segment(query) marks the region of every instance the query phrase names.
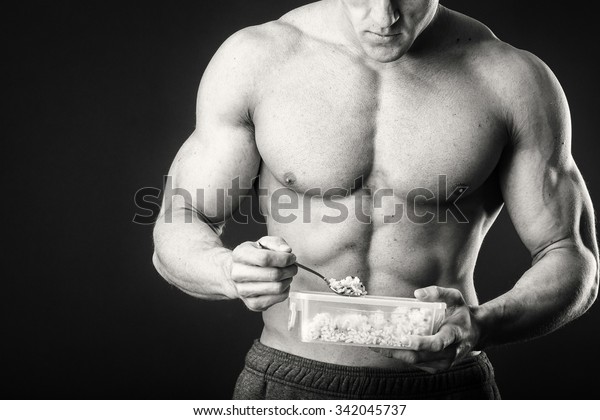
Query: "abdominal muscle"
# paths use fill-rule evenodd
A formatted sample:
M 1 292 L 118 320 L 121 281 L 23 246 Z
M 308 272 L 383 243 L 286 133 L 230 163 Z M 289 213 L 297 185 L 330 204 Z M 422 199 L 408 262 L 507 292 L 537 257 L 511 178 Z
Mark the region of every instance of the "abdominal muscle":
M 370 294 L 377 296 L 412 297 L 416 289 L 433 285 L 456 288 L 462 292 L 467 303 L 471 305 L 477 304 L 472 275 L 477 254 L 483 238 L 482 231 L 483 215 L 471 220 L 469 224 L 445 223 L 416 224 L 404 218 L 393 224 L 378 223 L 373 217 L 373 223 L 360 223 L 353 215 L 353 207 L 349 203 L 350 215 L 346 220 L 339 223 L 325 223 L 315 218 L 309 223 L 303 223 L 300 216 L 294 223 L 278 223 L 267 214 L 268 235 L 279 236 L 286 240 L 301 263 L 313 268 L 327 277 L 340 278 L 350 275 L 360 277 Z M 289 299 L 270 308 L 263 313 L 264 327 L 260 340 L 264 344 L 282 351 L 322 362 L 352 366 L 410 368 L 397 359 L 387 358 L 365 347 L 301 342 L 299 338 L 298 325 L 288 331 Z M 300 270 L 292 282 L 290 291 L 311 291 L 328 292 L 327 284 L 314 275 Z M 312 217 L 319 215 L 318 204 L 314 204 Z

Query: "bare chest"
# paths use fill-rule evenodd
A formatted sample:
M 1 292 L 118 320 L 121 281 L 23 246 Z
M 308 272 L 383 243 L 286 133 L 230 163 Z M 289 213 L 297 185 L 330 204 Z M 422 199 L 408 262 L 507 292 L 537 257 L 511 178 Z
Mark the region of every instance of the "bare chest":
M 318 195 L 341 191 L 351 191 L 366 184 L 376 188 L 393 188 L 396 194 L 405 194 L 417 188 L 434 189 L 442 175 L 450 185 L 467 185 L 473 190 L 485 182 L 497 163 L 505 140 L 505 132 L 490 103 L 471 81 L 457 73 L 439 75 L 392 70 L 381 73 L 358 65 L 328 65 L 315 59 L 283 65 L 271 78 L 268 89 L 263 89 L 254 116 L 256 142 L 266 168 L 277 182 L 300 192 L 320 190 Z

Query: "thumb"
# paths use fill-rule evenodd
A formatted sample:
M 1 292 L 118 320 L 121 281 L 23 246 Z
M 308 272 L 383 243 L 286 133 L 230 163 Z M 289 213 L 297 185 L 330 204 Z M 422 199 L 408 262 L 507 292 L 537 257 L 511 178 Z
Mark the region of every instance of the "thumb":
M 459 306 L 465 304 L 462 294 L 459 290 L 452 288 L 447 288 L 436 286 L 431 286 L 415 290 L 414 294 L 417 299 L 427 302 L 445 302 L 449 306 Z
M 268 249 L 273 251 L 286 252 L 291 252 L 292 250 L 291 248 L 283 238 L 275 236 L 264 236 L 257 241 L 257 245 L 262 248 Z

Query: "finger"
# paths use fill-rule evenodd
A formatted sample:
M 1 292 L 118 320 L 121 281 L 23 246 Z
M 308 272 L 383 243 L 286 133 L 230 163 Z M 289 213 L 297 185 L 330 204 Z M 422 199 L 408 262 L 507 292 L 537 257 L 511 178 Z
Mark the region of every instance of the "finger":
M 296 260 L 295 254 L 288 252 L 282 252 L 259 248 L 254 242 L 247 242 L 235 248 L 232 254 L 232 257 L 234 262 L 263 267 L 285 267 L 293 265 Z
M 442 361 L 436 361 L 419 364 L 417 364 L 414 366 L 431 374 L 434 374 L 443 371 L 448 370 L 454 363 L 448 360 Z
M 276 267 L 260 267 L 237 263 L 234 263 L 231 267 L 231 277 L 234 282 L 278 282 L 284 279 L 290 278 L 296 275 L 298 271 L 298 267 L 294 265 L 282 268 Z
M 257 245 L 274 251 L 285 252 L 291 253 L 292 249 L 283 238 L 276 236 L 264 236 L 257 241 Z
M 437 373 L 437 370 L 426 365 L 420 365 L 418 364 L 414 366 L 430 374 L 434 374 Z
M 385 357 L 390 358 L 392 358 L 392 353 L 393 349 L 377 347 L 369 347 L 369 349 L 375 352 L 380 354 Z
M 433 302 L 444 302 L 450 306 L 459 306 L 465 304 L 462 294 L 459 290 L 452 288 L 447 288 L 436 286 L 431 286 L 415 290 L 414 294 L 416 298 L 422 301 Z
M 242 298 L 242 300 L 248 308 L 252 311 L 258 312 L 266 310 L 272 306 L 278 303 L 285 301 L 288 297 L 288 292 L 276 295 L 269 295 L 254 297 Z
M 386 349 L 382 349 L 378 352 L 384 356 L 399 360 L 409 365 L 414 365 L 422 363 L 448 360 L 450 364 L 454 359 L 456 354 L 456 350 L 453 345 L 439 352 L 419 352 L 411 350 Z
M 439 352 L 420 352 L 408 350 L 398 350 L 393 352 L 392 357 L 396 359 L 400 360 L 412 365 L 428 362 L 450 360 L 450 364 L 453 361 L 456 353 L 456 351 L 452 346 Z
M 285 293 L 289 289 L 292 279 L 288 279 L 278 282 L 245 282 L 236 284 L 236 288 L 239 296 L 243 298 L 274 295 L 279 295 Z
M 455 363 L 469 356 L 472 350 L 472 347 L 463 343 L 460 344 L 456 346 L 456 354 L 454 362 Z
M 413 335 L 406 337 L 406 348 L 414 351 L 439 352 L 447 348 L 459 340 L 460 336 L 456 327 L 449 325 L 443 325 L 435 335 L 427 336 L 419 336 Z

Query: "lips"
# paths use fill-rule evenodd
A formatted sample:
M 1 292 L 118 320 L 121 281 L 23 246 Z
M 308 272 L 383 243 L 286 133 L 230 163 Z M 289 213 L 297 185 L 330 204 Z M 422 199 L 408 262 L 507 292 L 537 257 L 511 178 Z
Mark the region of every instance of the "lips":
M 366 30 L 367 37 L 372 39 L 373 41 L 382 42 L 388 42 L 392 41 L 396 39 L 401 35 L 400 33 L 392 34 L 384 34 L 367 31 Z
M 389 37 L 395 37 L 401 34 L 397 33 L 399 34 L 383 34 L 372 32 L 368 32 L 370 33 L 380 37 L 386 38 Z

